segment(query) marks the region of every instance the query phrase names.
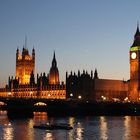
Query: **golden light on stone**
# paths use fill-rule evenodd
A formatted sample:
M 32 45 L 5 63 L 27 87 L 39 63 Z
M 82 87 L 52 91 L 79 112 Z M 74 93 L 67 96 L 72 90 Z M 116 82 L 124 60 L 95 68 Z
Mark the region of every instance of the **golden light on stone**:
M 11 96 L 13 94 L 10 92 L 8 92 L 8 96 Z
M 39 102 L 34 105 L 35 106 L 47 106 L 47 104 L 42 102 Z
M 34 73 L 35 65 L 35 57 L 34 55 L 36 54 L 33 54 L 33 49 L 32 52 L 32 57 L 30 54 L 29 56 L 28 49 L 23 48 L 22 55 L 20 54 L 19 50 L 17 50 L 16 59 L 16 76 L 17 80 L 19 77 L 19 83 L 22 84 L 29 84 L 30 80 L 30 75 L 32 72 L 33 71 Z

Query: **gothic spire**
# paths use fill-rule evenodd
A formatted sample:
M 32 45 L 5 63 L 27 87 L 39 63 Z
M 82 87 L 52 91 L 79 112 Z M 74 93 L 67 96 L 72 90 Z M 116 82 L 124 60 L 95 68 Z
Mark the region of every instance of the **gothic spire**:
M 137 27 L 136 32 L 134 36 L 134 41 L 131 47 L 140 46 L 140 34 L 139 27 L 139 23 L 137 23 Z
M 135 36 L 136 37 L 140 35 L 139 28 L 139 22 L 137 22 L 137 27 L 136 31 Z
M 35 50 L 33 45 L 32 54 L 33 55 L 35 55 Z
M 34 45 L 33 46 L 33 47 L 32 51 L 35 52 Z
M 19 53 L 19 49 L 17 45 L 17 49 L 16 52 Z
M 55 56 L 55 50 L 54 53 L 52 63 L 52 67 L 50 68 L 49 77 L 49 83 L 52 84 L 58 84 L 59 82 L 59 72 L 57 66 L 57 62 Z
M 55 55 L 55 49 L 54 51 L 53 60 L 56 60 Z
M 55 56 L 55 50 L 54 53 L 52 63 L 52 67 L 57 67 L 57 64 Z
M 96 68 L 94 74 L 94 79 L 98 79 L 98 73 Z

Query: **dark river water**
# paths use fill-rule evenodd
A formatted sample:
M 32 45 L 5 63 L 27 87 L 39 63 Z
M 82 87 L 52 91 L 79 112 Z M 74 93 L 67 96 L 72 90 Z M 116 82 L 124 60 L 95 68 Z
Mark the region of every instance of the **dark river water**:
M 38 112 L 34 113 L 34 117 L 33 118 L 25 119 L 9 119 L 7 116 L 6 111 L 1 111 L 0 114 L 0 140 L 140 140 L 140 117 L 138 116 L 88 116 L 70 117 L 72 116 L 64 117 L 49 117 L 48 118 L 47 113 L 43 112 L 42 113 Z M 71 130 L 42 130 L 33 128 L 34 123 L 35 124 L 42 123 L 46 123 L 47 121 L 51 122 L 62 123 L 69 123 L 74 128 Z

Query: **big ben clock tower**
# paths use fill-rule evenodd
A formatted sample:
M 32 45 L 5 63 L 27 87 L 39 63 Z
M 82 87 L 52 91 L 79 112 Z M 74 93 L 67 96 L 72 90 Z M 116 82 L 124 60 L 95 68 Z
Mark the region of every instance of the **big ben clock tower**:
M 134 38 L 134 41 L 132 46 L 130 48 L 130 80 L 129 95 L 130 100 L 135 102 L 140 101 L 140 33 L 138 25 L 137 28 Z

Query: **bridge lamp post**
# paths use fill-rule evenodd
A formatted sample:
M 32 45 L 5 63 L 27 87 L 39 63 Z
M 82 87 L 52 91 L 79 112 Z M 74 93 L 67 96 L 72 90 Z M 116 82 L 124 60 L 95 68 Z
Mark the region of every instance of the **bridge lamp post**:
M 129 102 L 129 98 L 127 97 L 125 97 L 124 102 Z
M 72 100 L 73 94 L 73 93 L 70 93 L 70 97 Z
M 73 93 L 70 93 L 69 96 L 69 100 L 72 100 L 73 98 Z
M 102 100 L 105 101 L 106 101 L 107 98 L 105 96 L 101 96 Z

